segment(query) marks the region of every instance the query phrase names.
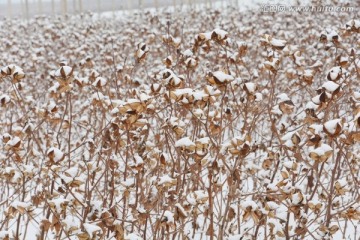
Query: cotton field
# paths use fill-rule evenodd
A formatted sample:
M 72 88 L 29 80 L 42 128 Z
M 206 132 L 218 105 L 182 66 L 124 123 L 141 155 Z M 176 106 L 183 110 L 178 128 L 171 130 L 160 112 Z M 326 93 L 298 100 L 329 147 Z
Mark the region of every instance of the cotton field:
M 235 5 L 220 8 L 198 7 L 146 9 L 109 15 L 88 13 L 62 16 L 37 16 L 28 20 L 4 19 L 0 23 L 0 240 L 90 239 L 211 239 L 359 239 L 360 200 L 360 21 L 359 12 L 265 12 L 256 7 L 241 12 Z M 359 3 L 353 2 L 353 6 L 360 9 Z

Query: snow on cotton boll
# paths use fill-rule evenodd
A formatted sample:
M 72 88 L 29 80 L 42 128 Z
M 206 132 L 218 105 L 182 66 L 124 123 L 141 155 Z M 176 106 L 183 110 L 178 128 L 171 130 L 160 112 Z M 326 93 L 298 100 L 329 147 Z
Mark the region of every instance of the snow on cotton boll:
M 5 107 L 9 104 L 11 103 L 11 99 L 9 95 L 5 94 L 2 94 L 0 97 L 0 103 L 1 107 Z
M 5 150 L 9 151 L 10 150 L 15 152 L 19 150 L 20 150 L 22 140 L 18 137 L 16 136 L 12 138 L 7 142 L 6 141 Z
M 1 67 L 0 74 L 0 80 L 2 77 L 9 76 L 12 78 L 12 83 L 16 83 L 18 82 L 25 77 L 25 74 L 22 68 L 16 65 L 12 64 L 11 64 L 2 68 Z
M 174 214 L 168 210 L 164 212 L 163 217 L 161 220 L 161 224 L 167 228 L 167 229 L 171 228 L 169 229 L 174 229 L 175 227 Z
M 135 53 L 135 57 L 138 63 L 143 62 L 145 60 L 146 56 L 149 51 L 149 49 L 145 43 L 140 43 L 137 45 L 137 49 Z
M 228 35 L 229 34 L 225 31 L 221 29 L 214 29 L 212 33 L 211 34 L 211 39 L 221 44 L 224 44 L 226 39 L 227 39 Z
M 72 68 L 68 66 L 61 66 L 60 68 L 55 71 L 54 76 L 56 80 L 61 81 L 65 81 L 72 77 L 73 72 L 73 68 Z
M 11 231 L 0 231 L 0 239 L 7 240 L 9 240 L 12 235 Z
M 306 69 L 306 71 L 305 69 L 300 77 L 301 81 L 307 83 L 305 84 L 311 85 L 313 82 L 315 71 L 311 69 Z
M 49 160 L 47 164 L 51 165 L 56 164 L 62 160 L 63 160 L 64 156 L 65 156 L 63 152 L 59 149 L 55 147 L 50 147 L 47 152 L 47 157 L 48 155 Z
M 294 106 L 294 104 L 291 100 L 287 95 L 288 94 L 283 93 L 281 95 L 280 93 L 277 97 L 279 100 L 279 108 L 283 114 L 291 114 L 293 112 L 295 104 Z
M 137 233 L 131 233 L 127 234 L 124 238 L 124 240 L 143 240 L 142 236 L 141 238 L 140 235 Z
M 196 144 L 192 141 L 191 141 L 189 137 L 185 137 L 183 138 L 182 138 L 177 141 L 176 140 L 175 147 L 176 147 L 180 148 L 183 152 L 184 151 L 188 153 L 192 153 L 194 152 L 196 148 Z
M 72 84 L 71 84 L 74 78 L 73 75 L 73 68 L 72 68 L 68 66 L 61 66 L 60 68 L 56 70 L 53 74 L 53 77 L 57 80 L 59 85 L 58 88 L 59 93 L 67 92 L 71 90 L 72 86 Z
M 327 75 L 327 79 L 330 81 L 337 81 L 341 78 L 342 74 L 342 68 L 339 66 L 331 68 Z
M 170 69 L 165 69 L 159 73 L 161 74 L 163 80 L 169 89 L 182 88 L 184 85 L 184 80 L 183 78 L 179 76 L 179 77 Z
M 287 43 L 285 40 L 282 40 L 274 38 L 271 36 L 267 34 L 265 34 L 263 38 L 260 39 L 260 43 L 264 46 L 271 46 L 273 49 L 280 50 L 284 49 Z
M 303 55 L 301 51 L 296 51 L 292 56 L 294 63 L 299 67 L 304 66 L 305 64 L 305 57 L 304 59 Z
M 241 207 L 244 211 L 243 217 L 243 221 L 245 221 L 249 219 L 250 218 L 253 220 L 255 224 L 258 224 L 262 215 L 258 205 L 257 205 L 255 201 L 249 200 L 242 203 Z
M 310 158 L 316 161 L 323 162 L 327 161 L 332 155 L 333 153 L 333 149 L 327 144 L 322 143 L 319 147 L 315 148 L 311 147 L 310 150 L 310 155 L 309 153 Z
M 107 84 L 107 80 L 105 78 L 101 77 L 97 77 L 93 83 L 91 84 L 94 86 L 95 86 L 100 89 L 106 85 Z
M 335 120 L 326 121 L 328 122 L 324 123 L 323 128 L 325 133 L 332 137 L 336 137 L 336 136 L 340 135 L 341 132 L 343 127 L 344 119 L 333 119 Z
M 332 94 L 333 96 L 337 94 L 338 92 L 339 94 L 340 89 L 340 85 L 336 83 L 333 81 L 329 81 L 325 82 L 322 86 L 322 90 L 324 90 Z
M 347 31 L 351 31 L 355 32 L 360 33 L 360 20 L 357 20 L 353 19 L 349 21 L 345 24 L 345 27 Z
M 234 77 L 224 72 L 220 71 L 215 71 L 217 72 L 211 72 L 207 74 L 207 78 L 206 76 L 208 82 L 213 85 L 223 86 L 230 82 L 234 80 Z

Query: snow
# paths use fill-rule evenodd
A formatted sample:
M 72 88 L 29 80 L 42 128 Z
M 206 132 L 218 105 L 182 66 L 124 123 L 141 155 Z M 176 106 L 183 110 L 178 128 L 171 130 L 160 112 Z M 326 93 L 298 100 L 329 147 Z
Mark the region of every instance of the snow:
M 199 109 L 195 109 L 193 112 L 196 117 L 200 118 L 205 115 L 204 114 L 203 110 L 198 108 Z
M 196 100 L 204 100 L 208 97 L 210 96 L 203 91 L 205 90 L 200 90 L 202 91 L 195 91 L 191 94 L 194 98 Z
M 282 40 L 274 38 L 271 36 L 267 34 L 266 34 L 259 40 L 264 43 L 269 44 L 274 47 L 276 48 L 280 48 L 281 49 L 285 47 L 286 43 L 286 41 L 284 40 Z
M 279 206 L 276 202 L 272 201 L 268 201 L 267 203 L 266 201 L 267 206 L 272 210 L 275 210 L 279 208 Z
M 52 112 L 52 110 L 56 107 L 56 103 L 54 101 L 50 101 L 48 105 L 47 106 L 47 110 L 51 112 Z
M 57 70 L 55 71 L 54 76 L 57 77 L 62 78 L 63 76 L 61 74 L 61 70 L 65 71 L 64 72 L 66 77 L 71 73 L 72 69 L 71 67 L 67 66 L 63 66 L 61 67 Z
M 278 66 L 279 60 L 278 58 L 273 58 L 272 61 L 266 61 L 264 62 L 264 66 L 268 68 L 268 69 L 272 69 L 277 70 Z
M 68 169 L 67 170 L 64 174 L 70 177 L 75 178 L 79 172 L 79 168 L 77 167 L 72 167 Z
M 346 179 L 340 179 L 336 181 L 340 187 L 344 187 L 348 185 L 348 183 Z
M 55 147 L 52 147 L 48 149 L 47 154 L 48 156 L 51 152 L 52 154 L 53 152 L 54 156 L 53 160 L 56 162 L 57 162 L 63 158 L 64 156 L 63 152 L 59 149 Z
M 358 69 L 360 69 L 360 59 L 358 58 L 359 59 L 355 59 L 355 63 Z
M 100 92 L 96 92 L 98 93 L 93 93 L 90 98 L 90 100 L 93 100 L 102 101 L 107 98 L 107 97 Z
M 189 95 L 193 92 L 193 89 L 189 88 L 184 88 L 182 89 L 177 89 L 174 91 L 172 92 L 178 97 L 186 94 L 190 94 Z
M 285 47 L 286 43 L 286 42 L 285 40 L 275 39 L 277 38 L 272 38 L 270 42 L 270 44 L 274 46 L 275 47 Z
M 152 97 L 142 92 L 141 94 L 140 92 L 139 98 L 141 102 L 147 102 L 152 99 Z
M 302 55 L 301 57 L 301 53 L 300 51 L 296 51 L 293 55 L 294 56 L 296 65 L 301 66 L 305 65 L 305 59 Z
M 303 198 L 302 199 L 300 193 L 294 193 L 296 194 L 292 194 L 291 197 L 292 204 L 296 205 L 302 202 Z
M 312 102 L 317 105 L 321 104 L 320 98 L 320 94 L 317 95 L 311 99 Z M 315 110 L 317 108 L 316 106 Z M 312 109 L 314 109 L 313 107 Z
M 341 56 L 340 59 L 340 63 L 345 62 L 346 64 L 349 60 L 350 59 L 346 56 Z
M 5 103 L 6 104 L 10 102 L 11 100 L 10 96 L 6 94 L 2 94 L 1 96 L 0 94 L 0 99 L 1 103 Z
M 96 232 L 102 233 L 102 229 L 98 226 L 94 224 L 85 223 L 83 224 L 84 228 L 89 235 L 91 240 L 93 237 L 95 233 L 96 235 Z
M 291 100 L 286 93 L 282 93 L 278 95 L 277 94 L 277 98 L 282 102 L 286 101 Z
M 211 38 L 212 32 L 206 32 L 204 33 L 200 33 L 199 36 L 202 40 L 209 41 Z
M 263 100 L 263 95 L 260 93 L 255 93 L 255 101 L 259 102 Z
M 282 115 L 282 111 L 280 110 L 279 105 L 276 105 L 272 108 L 271 113 L 278 115 Z
M 97 77 L 93 83 L 92 85 L 94 86 L 98 86 L 102 87 L 106 85 L 107 84 L 107 80 L 105 78 L 101 77 Z
M 210 138 L 208 137 L 203 137 L 205 138 L 200 138 L 196 140 L 196 143 L 205 144 L 209 144 L 210 142 Z
M 19 209 L 17 208 L 28 209 L 33 205 L 29 202 L 25 202 L 15 201 L 10 205 L 13 207 Z
M 352 30 L 354 28 L 358 30 L 360 29 L 360 20 L 354 19 L 353 19 L 349 21 L 345 24 L 347 30 Z
M 342 121 L 341 119 L 332 119 L 334 120 L 327 121 L 324 125 L 325 129 L 331 134 L 335 134 L 337 127 L 339 124 L 342 128 L 341 120 Z
M 224 39 L 228 34 L 226 31 L 219 29 L 214 29 L 213 32 L 214 32 L 218 35 L 220 39 Z
M 257 203 L 251 200 L 246 200 L 248 201 L 243 201 L 241 205 L 241 207 L 245 209 L 249 207 L 251 207 L 252 212 L 253 211 L 258 209 L 258 205 L 256 204 Z
M 336 67 L 331 68 L 329 72 L 328 73 L 328 79 L 332 81 L 336 81 L 342 72 L 342 68 L 338 66 Z
M 143 238 L 138 235 L 140 234 L 134 233 L 129 233 L 131 234 L 126 234 L 124 238 L 126 240 L 143 240 Z
M 234 77 L 225 73 L 221 71 L 215 71 L 217 72 L 213 72 L 213 76 L 221 82 L 223 83 L 232 81 L 233 79 L 234 81 Z
M 16 65 L 12 64 L 11 64 L 7 66 L 6 66 L 1 69 L 1 74 L 8 75 L 12 75 L 12 77 L 17 78 L 19 79 L 24 77 L 25 75 L 25 74 L 22 68 Z
M 196 201 L 202 203 L 202 202 L 207 200 L 208 198 L 208 193 L 206 191 L 202 190 L 196 190 L 198 191 L 194 191 L 194 193 Z
M 127 187 L 131 187 L 135 185 L 135 178 L 128 178 L 120 184 L 124 185 L 123 186 Z
M 187 217 L 188 215 L 186 211 L 180 204 L 181 203 L 176 203 L 175 206 L 176 207 L 182 212 L 182 214 L 186 215 L 184 216 Z
M 81 224 L 79 219 L 75 217 L 67 215 L 65 219 L 63 220 L 62 221 L 63 225 L 64 223 L 65 230 L 69 231 L 74 229 L 78 229 L 80 228 L 80 224 Z
M 211 96 L 216 96 L 221 94 L 221 91 L 217 89 L 216 90 L 213 86 L 207 85 L 205 87 L 205 92 Z
M 191 49 L 188 49 L 184 51 L 183 54 L 184 56 L 188 58 L 193 56 L 193 53 Z
M 20 141 L 21 143 L 21 139 L 19 137 L 15 136 L 15 137 L 8 141 L 7 144 L 8 145 L 12 147 L 16 146 Z
M 360 99 L 360 92 L 356 91 L 352 94 L 354 94 L 355 99 L 359 101 Z
M 287 162 L 286 160 L 283 164 L 286 168 L 291 169 L 292 169 L 294 162 L 289 160 Z
M 247 90 L 250 94 L 254 94 L 256 89 L 256 86 L 253 82 L 249 82 L 244 84 Z
M 163 175 L 165 176 L 160 177 L 158 181 L 158 185 L 171 185 L 176 184 L 176 179 L 172 178 L 168 175 Z
M 182 138 L 177 141 L 176 140 L 175 147 L 190 147 L 195 146 L 195 143 L 191 141 L 189 137 L 185 137 L 183 138 Z
M 135 154 L 134 157 L 134 159 L 137 165 L 143 164 L 144 162 L 143 158 L 141 157 L 137 154 Z
M 166 212 L 165 210 L 163 217 L 167 219 L 167 221 L 165 222 L 170 223 L 175 223 L 174 220 L 174 214 L 171 212 L 167 210 Z
M 181 79 L 173 73 L 173 71 L 169 69 L 165 69 L 159 74 L 163 74 L 168 73 L 169 75 L 165 80 L 167 83 L 168 84 L 172 83 L 169 81 L 173 80 L 173 83 L 172 84 L 176 86 L 181 83 Z
M 304 70 L 303 76 L 308 77 L 312 77 L 314 73 L 313 74 L 313 70 L 309 69 L 305 69 L 307 70 Z
M 339 88 L 341 86 L 336 83 L 332 81 L 328 81 L 326 82 L 322 85 L 322 89 L 323 88 L 327 91 L 332 93 L 333 92 Z
M 0 231 L 0 238 L 3 239 L 7 238 L 7 237 L 11 236 L 11 232 L 9 231 Z
M 324 142 L 320 147 L 310 150 L 311 153 L 314 153 L 318 155 L 319 156 L 323 156 L 332 151 L 333 150 L 328 144 L 324 144 Z
M 56 199 L 49 200 L 49 204 L 54 207 L 57 213 L 60 213 L 62 210 L 64 205 L 68 204 L 69 202 L 69 200 L 62 197 L 60 197 Z

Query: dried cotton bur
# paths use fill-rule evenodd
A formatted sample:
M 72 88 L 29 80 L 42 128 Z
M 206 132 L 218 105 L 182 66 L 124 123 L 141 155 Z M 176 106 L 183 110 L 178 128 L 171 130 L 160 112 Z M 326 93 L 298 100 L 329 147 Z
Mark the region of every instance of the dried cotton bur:
M 40 240 L 73 238 L 84 239 L 295 239 L 356 239 L 359 218 L 358 187 L 360 127 L 360 97 L 359 18 L 352 12 L 304 12 L 295 15 L 288 12 L 267 13 L 250 9 L 240 12 L 228 1 L 227 8 L 213 9 L 205 3 L 200 8 L 181 8 L 134 11 L 125 17 L 94 16 L 90 13 L 53 17 L 43 16 L 29 17 L 28 25 L 15 19 L 4 19 L 1 24 L 0 60 L 0 184 L 0 239 L 24 239 L 35 238 Z

